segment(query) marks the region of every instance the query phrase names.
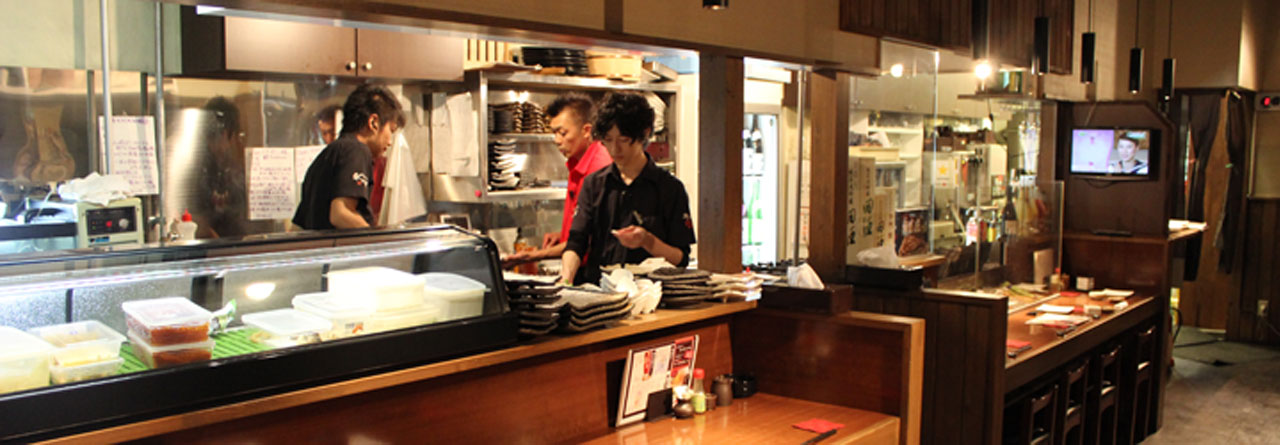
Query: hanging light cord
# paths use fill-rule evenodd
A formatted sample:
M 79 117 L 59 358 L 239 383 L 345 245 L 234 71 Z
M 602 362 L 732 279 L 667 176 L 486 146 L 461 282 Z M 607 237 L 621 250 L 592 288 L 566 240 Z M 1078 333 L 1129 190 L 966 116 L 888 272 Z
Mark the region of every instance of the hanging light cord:
M 1140 23 L 1141 11 L 1141 0 L 1137 0 L 1135 3 L 1135 25 L 1134 29 L 1135 37 L 1134 47 L 1140 47 L 1139 38 Z
M 1169 0 L 1169 12 L 1168 16 L 1167 39 L 1167 57 L 1172 59 L 1172 33 L 1173 11 L 1173 6 L 1174 0 Z
M 1094 4 L 1093 0 L 1089 0 L 1089 13 L 1088 26 L 1089 32 L 1093 32 L 1093 24 Z

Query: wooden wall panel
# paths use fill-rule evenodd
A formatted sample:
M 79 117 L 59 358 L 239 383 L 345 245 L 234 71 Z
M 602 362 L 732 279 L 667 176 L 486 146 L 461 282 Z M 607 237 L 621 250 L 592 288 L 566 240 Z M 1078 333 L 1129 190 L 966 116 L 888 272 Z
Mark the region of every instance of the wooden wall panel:
M 1037 15 L 1051 17 L 1050 55 L 1050 73 L 1061 74 L 1071 74 L 1073 64 L 1073 51 L 1075 12 L 1075 0 L 990 0 L 990 28 L 991 38 L 990 45 L 992 58 L 1006 64 L 1021 67 L 1031 67 L 1034 57 L 1034 22 Z
M 840 30 L 880 37 L 887 37 L 920 43 L 955 50 L 968 50 L 971 45 L 973 0 L 840 0 Z
M 697 366 L 706 369 L 707 375 L 718 375 L 733 370 L 729 320 L 723 318 L 510 363 L 321 402 L 146 439 L 142 443 L 556 443 L 578 442 L 610 434 L 609 400 L 615 400 L 622 362 L 630 348 L 648 346 L 695 333 L 700 336 Z
M 744 62 L 742 58 L 702 52 L 700 56 L 699 96 L 698 201 L 697 242 L 699 267 L 713 272 L 734 273 L 742 270 L 741 254 L 742 224 L 742 132 L 744 117 Z
M 902 422 L 900 435 L 904 444 L 919 444 L 921 421 L 925 322 L 921 319 L 859 312 L 846 312 L 838 314 L 814 314 L 768 309 L 760 309 L 735 316 L 732 329 L 740 334 L 733 341 L 733 353 L 737 372 L 754 372 L 759 383 L 759 392 L 897 415 Z M 767 333 L 761 336 L 748 333 Z
M 848 135 L 850 79 L 848 74 L 815 72 L 809 76 L 806 102 L 809 106 L 812 129 L 810 220 L 809 262 L 825 282 L 840 282 L 844 278 L 848 237 L 847 229 Z
M 971 298 L 950 293 L 927 291 L 901 292 L 857 287 L 854 291 L 854 307 L 864 310 L 895 314 L 904 309 L 904 315 L 925 319 L 926 323 L 921 422 L 921 444 L 995 444 L 1000 442 L 1004 402 L 1004 342 L 1007 332 L 1006 299 Z
M 1280 336 L 1275 331 L 1280 329 L 1280 317 L 1277 313 L 1280 302 L 1280 277 L 1276 276 L 1280 266 L 1280 238 L 1276 228 L 1280 226 L 1280 200 L 1248 200 L 1247 205 L 1247 224 L 1244 240 L 1243 265 L 1241 281 L 1241 290 L 1235 298 L 1228 315 L 1227 340 L 1275 344 L 1280 344 Z M 1269 313 L 1265 320 L 1256 316 L 1257 301 L 1268 301 L 1270 306 Z

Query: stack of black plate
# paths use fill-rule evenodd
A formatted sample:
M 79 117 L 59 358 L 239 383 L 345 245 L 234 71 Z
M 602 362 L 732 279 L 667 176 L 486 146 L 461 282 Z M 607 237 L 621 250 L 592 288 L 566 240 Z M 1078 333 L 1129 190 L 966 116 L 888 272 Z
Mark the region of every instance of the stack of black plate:
M 526 102 L 521 105 L 521 119 L 519 125 L 517 125 L 517 131 L 521 133 L 550 133 L 549 119 L 540 105 L 530 102 Z
M 696 305 L 714 297 L 716 289 L 709 281 L 711 276 L 711 272 L 694 269 L 670 268 L 661 268 L 649 273 L 648 278 L 662 283 L 663 291 L 660 306 L 668 308 L 681 308 Z
M 561 312 L 560 331 L 565 332 L 575 333 L 607 326 L 614 322 L 629 317 L 632 306 L 628 294 L 624 292 L 610 292 L 571 288 L 565 288 L 558 294 L 567 310 Z
M 490 133 L 512 133 L 518 131 L 518 126 L 523 109 L 519 103 L 508 103 L 510 104 L 490 105 L 489 112 L 489 129 Z
M 588 75 L 587 57 L 584 50 L 563 48 L 545 47 L 523 47 L 522 52 L 524 65 L 540 65 L 544 67 L 563 67 L 567 75 L 577 75 L 584 76 Z
M 522 335 L 531 336 L 545 335 L 558 327 L 561 319 L 558 292 L 562 290 L 560 286 L 534 283 L 518 283 L 508 282 L 509 300 L 512 308 L 519 316 L 519 331 Z

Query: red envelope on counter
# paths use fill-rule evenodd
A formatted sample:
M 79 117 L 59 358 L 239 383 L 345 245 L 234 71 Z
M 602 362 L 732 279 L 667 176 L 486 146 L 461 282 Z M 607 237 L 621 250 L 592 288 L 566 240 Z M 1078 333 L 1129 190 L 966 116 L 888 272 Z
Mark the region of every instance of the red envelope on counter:
M 1006 347 L 1010 349 L 1020 349 L 1024 347 L 1030 346 L 1030 341 L 1008 340 L 1006 342 Z
M 793 427 L 817 433 L 824 433 L 836 429 L 843 428 L 845 425 L 815 418 L 792 425 Z

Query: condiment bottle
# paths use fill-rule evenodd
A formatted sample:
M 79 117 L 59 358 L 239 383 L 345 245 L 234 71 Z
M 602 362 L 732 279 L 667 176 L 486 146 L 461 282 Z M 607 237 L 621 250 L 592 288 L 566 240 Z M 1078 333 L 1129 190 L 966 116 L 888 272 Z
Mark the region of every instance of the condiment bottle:
M 696 368 L 693 372 L 693 383 L 691 387 L 693 394 L 691 400 L 695 414 L 703 414 L 706 410 L 706 403 L 705 392 L 703 382 L 705 374 L 704 370 L 700 368 Z
M 181 217 L 181 221 L 177 225 L 180 240 L 195 240 L 198 226 L 193 220 L 191 215 L 187 209 L 184 209 L 184 213 Z

